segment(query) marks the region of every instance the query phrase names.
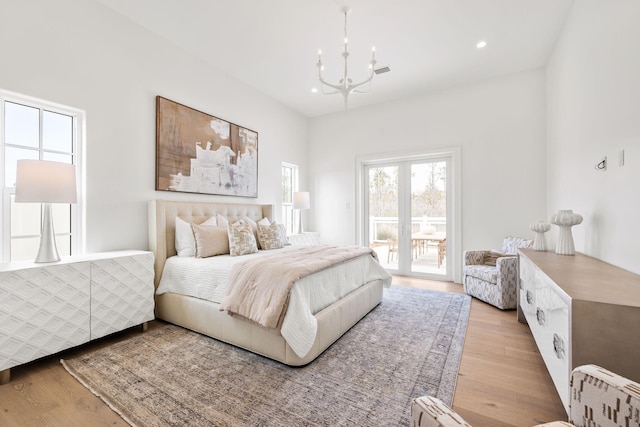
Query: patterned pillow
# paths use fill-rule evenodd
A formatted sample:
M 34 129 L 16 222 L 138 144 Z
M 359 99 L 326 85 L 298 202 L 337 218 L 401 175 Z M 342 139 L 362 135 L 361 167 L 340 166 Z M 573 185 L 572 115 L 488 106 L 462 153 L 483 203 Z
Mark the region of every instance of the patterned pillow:
M 195 243 L 195 258 L 202 258 L 220 255 L 228 254 L 230 253 L 228 233 L 226 228 L 221 227 L 203 226 L 192 224 L 193 232 Z
M 274 223 L 267 226 L 262 224 L 258 223 L 257 228 L 258 239 L 262 249 L 267 250 L 278 249 L 283 247 L 283 241 L 281 233 L 281 229 L 278 224 Z
M 486 253 L 483 259 L 483 264 L 486 265 L 495 266 L 496 264 L 497 258 L 498 258 L 504 255 L 503 254 L 498 252 L 491 251 L 487 253 Z
M 230 253 L 231 256 L 239 256 L 254 253 L 258 251 L 256 240 L 254 236 L 253 230 L 250 224 L 243 222 L 237 222 L 228 226 L 229 243 Z
M 528 248 L 533 244 L 533 240 L 523 238 L 507 236 L 504 240 L 503 245 L 502 252 L 506 254 L 516 254 L 518 248 Z
M 261 242 L 259 238 L 257 229 L 258 225 L 259 224 L 266 225 L 266 226 L 270 225 L 270 222 L 268 218 L 263 218 L 257 222 L 245 216 L 244 219 L 240 220 L 241 221 L 248 223 L 252 226 L 252 229 L 257 243 L 258 249 L 261 249 Z
M 497 252 L 491 251 L 484 255 L 483 265 L 487 265 L 492 266 L 496 266 L 497 259 L 503 257 L 513 257 L 516 255 L 512 254 L 504 254 Z

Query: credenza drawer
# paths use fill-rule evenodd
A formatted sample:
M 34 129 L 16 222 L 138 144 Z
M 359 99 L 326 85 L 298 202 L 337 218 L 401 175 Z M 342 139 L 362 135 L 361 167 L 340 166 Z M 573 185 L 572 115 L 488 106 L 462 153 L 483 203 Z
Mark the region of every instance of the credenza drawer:
M 520 258 L 520 265 L 521 281 L 520 304 L 540 352 L 562 400 L 564 405 L 568 408 L 569 394 L 569 380 L 571 365 L 571 350 L 569 333 L 570 327 L 570 307 L 569 302 L 565 300 L 556 285 L 537 269 L 525 258 Z
M 520 279 L 520 307 L 523 312 L 530 314 L 535 313 L 536 309 L 535 302 L 536 274 L 535 269 L 531 266 L 529 261 L 525 259 L 519 259 Z

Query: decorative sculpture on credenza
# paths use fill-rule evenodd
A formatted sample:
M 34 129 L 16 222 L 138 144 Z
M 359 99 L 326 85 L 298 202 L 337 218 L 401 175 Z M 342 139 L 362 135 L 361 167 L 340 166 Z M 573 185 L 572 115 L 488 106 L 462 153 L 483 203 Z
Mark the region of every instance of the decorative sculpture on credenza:
M 551 216 L 550 222 L 555 225 L 559 225 L 559 233 L 555 253 L 562 255 L 575 255 L 575 249 L 573 240 L 571 227 L 579 224 L 583 221 L 583 217 L 579 214 L 574 213 L 572 210 L 562 210 Z
M 530 229 L 536 233 L 535 239 L 533 245 L 533 249 L 537 251 L 547 251 L 547 245 L 545 233 L 549 231 L 551 227 L 549 223 L 541 221 L 537 221 L 530 224 Z

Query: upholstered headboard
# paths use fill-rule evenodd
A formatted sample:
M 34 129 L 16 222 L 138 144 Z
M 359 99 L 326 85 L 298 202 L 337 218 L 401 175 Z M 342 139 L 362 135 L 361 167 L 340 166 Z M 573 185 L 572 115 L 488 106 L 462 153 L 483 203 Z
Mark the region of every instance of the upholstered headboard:
M 201 223 L 210 217 L 219 213 L 227 218 L 230 223 L 246 217 L 256 221 L 266 217 L 273 221 L 273 205 L 247 204 L 233 204 L 198 202 L 151 200 L 149 204 L 149 247 L 155 256 L 155 284 L 158 285 L 163 269 L 166 258 L 176 255 L 175 240 L 175 221 L 177 216 L 188 222 Z

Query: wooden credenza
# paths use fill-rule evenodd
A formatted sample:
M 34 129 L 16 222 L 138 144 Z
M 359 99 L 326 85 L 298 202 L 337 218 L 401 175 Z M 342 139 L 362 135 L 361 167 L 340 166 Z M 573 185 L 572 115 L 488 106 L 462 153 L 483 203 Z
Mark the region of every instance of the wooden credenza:
M 552 252 L 541 252 L 530 249 L 519 249 L 520 280 L 518 288 L 518 320 L 527 322 L 565 408 L 568 412 L 570 373 L 575 367 L 586 364 L 596 364 L 635 381 L 640 381 L 640 276 L 583 254 L 578 253 L 574 256 L 558 255 Z

